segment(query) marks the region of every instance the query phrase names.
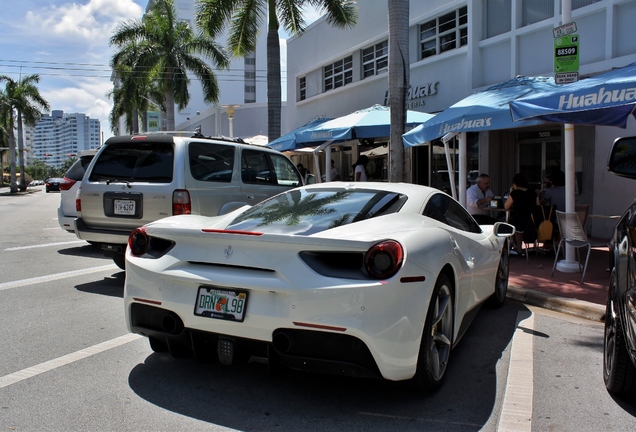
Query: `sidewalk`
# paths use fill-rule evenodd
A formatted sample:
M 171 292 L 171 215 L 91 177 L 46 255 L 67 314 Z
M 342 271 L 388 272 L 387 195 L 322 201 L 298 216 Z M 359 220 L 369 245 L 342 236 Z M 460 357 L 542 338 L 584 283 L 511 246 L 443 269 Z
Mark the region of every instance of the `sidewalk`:
M 555 270 L 553 277 L 550 276 L 554 262 L 554 254 L 536 255 L 531 251 L 527 262 L 525 257 L 517 256 L 510 256 L 509 297 L 534 305 L 599 321 L 603 321 L 609 278 L 609 252 L 608 247 L 592 248 L 587 268 L 584 283 L 580 284 L 581 272 L 566 273 Z M 582 248 L 580 251 L 583 264 L 585 259 L 585 252 Z

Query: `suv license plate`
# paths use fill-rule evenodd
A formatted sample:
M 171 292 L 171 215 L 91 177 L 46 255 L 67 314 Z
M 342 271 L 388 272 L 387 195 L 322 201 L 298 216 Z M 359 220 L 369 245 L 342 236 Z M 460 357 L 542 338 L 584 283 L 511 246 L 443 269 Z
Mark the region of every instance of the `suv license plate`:
M 135 215 L 135 200 L 114 200 L 114 214 L 119 215 Z
M 194 314 L 200 316 L 239 322 L 244 322 L 247 300 L 248 296 L 248 292 L 243 290 L 228 290 L 207 286 L 200 286 L 198 292 L 195 305 Z

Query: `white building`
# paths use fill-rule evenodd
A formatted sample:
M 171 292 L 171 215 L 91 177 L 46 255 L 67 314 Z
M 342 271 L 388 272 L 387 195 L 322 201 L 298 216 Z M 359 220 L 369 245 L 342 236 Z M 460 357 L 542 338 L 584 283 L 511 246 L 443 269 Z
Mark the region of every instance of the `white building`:
M 98 119 L 92 119 L 84 114 L 78 113 L 65 114 L 60 110 L 53 110 L 51 114 L 43 115 L 36 124 L 31 134 L 30 150 L 34 158 L 43 161 L 45 164 L 59 168 L 71 157 L 75 157 L 80 151 L 99 147 L 101 143 L 101 136 L 100 123 Z
M 409 109 L 433 113 L 439 112 L 471 94 L 519 75 L 534 76 L 554 76 L 554 28 L 561 25 L 561 0 L 428 0 L 410 2 L 410 90 L 407 103 Z M 287 41 L 287 128 L 283 127 L 283 134 L 318 117 L 337 117 L 376 104 L 387 105 L 388 15 L 387 0 L 358 1 L 359 19 L 355 28 L 347 30 L 335 29 L 323 18 L 310 25 L 306 32 Z M 562 123 L 530 128 L 503 130 L 468 134 L 468 172 L 486 172 L 490 174 L 494 193 L 500 195 L 508 189 L 515 172 L 523 172 L 534 187 L 539 188 L 547 170 L 557 167 L 565 171 L 563 132 Z M 636 2 L 632 0 L 571 0 L 572 14 L 580 39 L 580 74 L 582 78 L 636 62 L 636 40 L 633 36 L 633 24 L 636 20 Z M 607 173 L 605 164 L 610 146 L 616 137 L 636 133 L 636 122 L 631 117 L 627 130 L 610 127 L 575 126 L 576 155 L 577 203 L 590 204 L 590 213 L 609 215 L 620 214 L 635 197 L 636 187 L 629 181 Z M 446 163 L 438 141 L 408 150 L 411 182 L 444 188 Z M 367 150 L 353 145 L 334 149 L 332 155 L 345 180 L 357 151 Z M 587 228 L 594 236 L 609 237 L 614 223 L 609 220 L 588 218 Z M 375 178 L 383 178 L 384 155 L 375 159 Z

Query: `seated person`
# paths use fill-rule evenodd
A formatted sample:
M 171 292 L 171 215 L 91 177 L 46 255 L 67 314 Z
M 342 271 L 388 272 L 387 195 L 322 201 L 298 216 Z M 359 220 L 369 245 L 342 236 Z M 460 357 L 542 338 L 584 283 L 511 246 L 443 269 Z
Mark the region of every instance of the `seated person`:
M 475 184 L 469 187 L 466 191 L 466 202 L 467 210 L 473 215 L 481 214 L 484 215 L 489 215 L 490 202 L 494 199 L 494 195 L 490 188 L 490 177 L 486 174 L 480 174 Z
M 545 188 L 542 192 L 540 201 L 541 205 L 554 205 L 558 211 L 566 212 L 565 205 L 565 174 L 559 170 L 546 175 Z
M 510 189 L 510 193 L 504 205 L 505 210 L 510 210 L 510 223 L 515 226 L 516 231 L 514 237 L 515 245 L 511 250 L 511 254 L 516 255 L 522 255 L 522 244 L 525 230 L 531 228 L 531 216 L 535 207 L 539 202 L 536 192 L 529 188 L 529 184 L 523 175 L 519 173 L 513 177 L 512 186 Z

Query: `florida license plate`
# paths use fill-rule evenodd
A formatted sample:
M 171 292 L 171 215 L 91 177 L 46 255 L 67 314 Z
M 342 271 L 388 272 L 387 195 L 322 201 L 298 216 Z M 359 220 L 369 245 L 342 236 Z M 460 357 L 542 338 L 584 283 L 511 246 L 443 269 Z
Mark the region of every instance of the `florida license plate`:
M 116 215 L 135 215 L 135 200 L 114 200 L 114 206 L 113 213 Z
M 248 292 L 243 290 L 229 290 L 206 286 L 200 286 L 198 292 L 194 312 L 195 315 L 213 318 L 240 322 L 244 322 L 247 301 L 248 297 Z

